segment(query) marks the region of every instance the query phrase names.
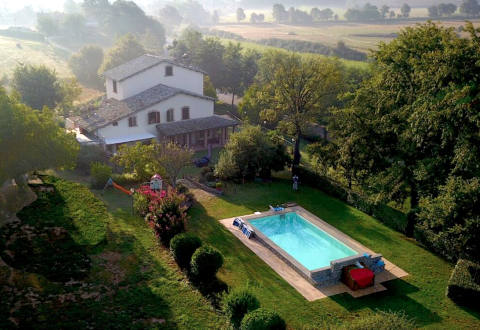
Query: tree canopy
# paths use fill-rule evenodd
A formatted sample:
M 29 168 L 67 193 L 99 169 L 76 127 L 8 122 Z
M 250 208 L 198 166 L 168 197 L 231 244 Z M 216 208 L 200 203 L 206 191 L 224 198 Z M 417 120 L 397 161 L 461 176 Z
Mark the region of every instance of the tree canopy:
M 416 212 L 420 197 L 438 194 L 440 186 L 446 183 L 447 178 L 453 174 L 467 179 L 480 176 L 480 170 L 477 165 L 480 161 L 479 139 L 480 123 L 477 105 L 480 96 L 477 81 L 480 72 L 478 68 L 480 39 L 476 30 L 468 23 L 469 39 L 459 38 L 453 29 L 443 28 L 430 22 L 414 28 L 407 28 L 400 33 L 399 37 L 388 44 L 381 44 L 379 50 L 373 54 L 376 64 L 373 76 L 354 92 L 349 106 L 334 113 L 331 129 L 339 149 L 340 158 L 348 161 L 352 175 L 366 190 L 376 194 L 381 198 L 402 202 L 409 198 L 412 212 Z M 409 225 L 409 233 L 412 234 L 414 219 Z
M 67 166 L 73 166 L 78 148 L 78 144 L 74 135 L 68 134 L 57 123 L 52 112 L 47 109 L 41 112 L 32 109 L 21 103 L 14 97 L 8 96 L 4 89 L 0 88 L 0 128 L 0 184 L 7 180 L 17 178 L 31 171 Z
M 88 45 L 81 48 L 79 52 L 72 55 L 69 60 L 69 66 L 76 77 L 78 81 L 88 86 L 96 88 L 100 88 L 103 84 L 98 74 L 98 71 L 103 62 L 104 56 L 103 50 L 101 47 L 93 45 Z
M 315 121 L 322 111 L 326 112 L 327 108 L 335 102 L 338 94 L 344 87 L 341 66 L 339 61 L 314 58 L 303 58 L 293 53 L 288 53 L 277 51 L 271 51 L 264 53 L 259 63 L 259 71 L 256 78 L 257 82 L 248 93 L 253 102 L 260 106 L 260 119 L 276 124 L 282 131 L 295 139 L 295 145 L 293 165 L 298 167 L 300 160 L 299 142 L 303 132 L 307 125 Z
M 14 70 L 12 82 L 12 86 L 20 95 L 22 102 L 35 109 L 40 110 L 44 107 L 48 107 L 52 109 L 63 100 L 63 96 L 61 84 L 57 76 L 55 71 L 50 69 L 43 65 L 39 66 L 35 66 L 27 64 L 20 64 Z
M 223 179 L 231 179 L 252 180 L 257 176 L 264 178 L 270 178 L 271 170 L 276 171 L 283 170 L 285 165 L 289 163 L 289 158 L 286 152 L 284 144 L 274 133 L 267 134 L 258 126 L 252 126 L 246 125 L 238 132 L 232 134 L 224 149 L 221 153 L 215 171 L 218 176 Z
M 128 34 L 123 37 L 117 40 L 115 44 L 105 55 L 102 66 L 101 64 L 99 73 L 103 73 L 103 72 L 122 64 L 127 62 L 146 53 L 145 49 L 135 37 L 131 34 Z

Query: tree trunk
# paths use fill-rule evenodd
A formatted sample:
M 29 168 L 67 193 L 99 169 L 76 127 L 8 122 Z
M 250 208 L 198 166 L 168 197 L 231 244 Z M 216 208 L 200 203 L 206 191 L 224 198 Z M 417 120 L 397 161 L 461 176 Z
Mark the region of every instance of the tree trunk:
M 301 155 L 300 152 L 300 137 L 301 135 L 299 131 L 297 134 L 297 136 L 295 142 L 294 150 L 294 154 L 292 166 L 292 174 L 294 175 L 298 175 L 298 170 L 300 162 Z
M 410 184 L 411 189 L 410 198 L 411 198 L 410 205 L 410 210 L 407 215 L 407 221 L 406 230 L 405 234 L 409 237 L 413 237 L 414 231 L 414 227 L 416 223 L 417 214 L 419 203 L 419 197 L 417 188 L 415 184 Z
M 232 96 L 231 107 L 233 110 L 234 106 L 234 102 L 235 94 L 236 93 L 232 92 Z

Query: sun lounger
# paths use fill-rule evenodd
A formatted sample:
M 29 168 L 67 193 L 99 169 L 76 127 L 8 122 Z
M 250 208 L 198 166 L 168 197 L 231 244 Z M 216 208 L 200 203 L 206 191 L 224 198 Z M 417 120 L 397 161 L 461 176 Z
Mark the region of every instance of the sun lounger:
M 253 237 L 255 233 L 253 229 L 248 225 L 245 224 L 242 229 L 242 233 L 248 238 L 249 238 L 249 239 Z
M 285 210 L 284 209 L 283 207 L 277 207 L 279 206 L 275 207 L 271 206 L 273 205 L 269 205 L 269 209 L 272 211 L 276 212 L 281 211 Z
M 234 222 L 233 223 L 234 226 L 237 226 L 241 231 L 245 225 L 246 225 L 243 219 L 239 218 L 235 218 Z

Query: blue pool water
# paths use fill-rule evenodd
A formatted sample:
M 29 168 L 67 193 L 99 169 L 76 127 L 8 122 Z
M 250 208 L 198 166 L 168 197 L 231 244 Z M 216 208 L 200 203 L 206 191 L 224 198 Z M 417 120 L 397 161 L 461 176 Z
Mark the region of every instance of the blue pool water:
M 294 212 L 290 212 L 285 214 L 275 215 L 252 220 L 248 221 L 255 227 L 277 245 L 294 258 L 306 268 L 310 270 L 321 268 L 326 266 L 330 266 L 330 261 L 350 256 L 356 255 L 356 252 Z

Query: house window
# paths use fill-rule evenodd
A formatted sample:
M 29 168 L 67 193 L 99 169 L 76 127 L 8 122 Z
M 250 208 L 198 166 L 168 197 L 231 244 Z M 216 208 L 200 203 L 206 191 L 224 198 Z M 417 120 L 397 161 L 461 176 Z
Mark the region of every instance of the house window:
M 133 127 L 137 126 L 137 123 L 136 118 L 134 115 L 133 117 L 129 117 L 128 122 L 129 120 L 129 127 Z
M 173 76 L 173 67 L 171 66 L 166 66 L 165 69 L 165 76 Z
M 160 112 L 156 111 L 152 112 L 149 112 L 148 115 L 148 124 L 156 124 L 160 123 Z
M 112 81 L 113 92 L 116 93 L 117 93 L 117 81 L 115 80 Z
M 183 107 L 182 110 L 182 120 L 185 120 L 190 119 L 189 107 Z
M 113 121 L 112 124 L 112 126 L 118 126 L 118 122 L 117 121 Z
M 167 110 L 167 122 L 171 122 L 174 121 L 174 109 L 171 109 Z

